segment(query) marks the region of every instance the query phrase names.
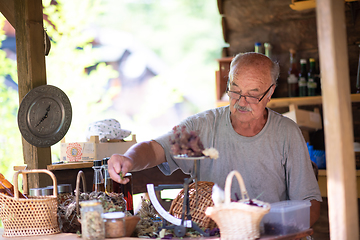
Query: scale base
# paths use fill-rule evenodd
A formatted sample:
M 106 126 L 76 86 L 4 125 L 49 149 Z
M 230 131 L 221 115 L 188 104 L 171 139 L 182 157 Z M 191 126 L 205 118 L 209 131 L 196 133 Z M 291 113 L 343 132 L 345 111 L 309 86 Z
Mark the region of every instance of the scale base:
M 179 225 L 167 225 L 167 222 L 164 218 L 163 220 L 163 226 L 159 229 L 173 229 L 176 237 L 184 237 L 187 231 L 185 226 Z M 191 227 L 188 227 L 196 231 L 200 234 L 205 237 L 209 237 L 209 234 L 204 232 L 196 223 L 190 220 L 191 222 Z

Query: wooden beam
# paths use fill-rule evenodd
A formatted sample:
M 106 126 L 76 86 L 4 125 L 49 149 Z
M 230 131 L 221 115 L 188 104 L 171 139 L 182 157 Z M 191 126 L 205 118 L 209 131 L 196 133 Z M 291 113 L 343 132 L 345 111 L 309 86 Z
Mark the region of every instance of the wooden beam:
M 21 102 L 24 96 L 32 89 L 38 86 L 46 84 L 46 73 L 44 49 L 44 34 L 43 23 L 42 0 L 14 0 L 16 39 L 18 77 L 19 101 Z M 28 167 L 28 169 L 46 169 L 47 165 L 51 164 L 51 147 L 43 148 L 36 147 L 28 143 L 26 140 L 22 139 L 23 146 L 24 162 Z M 29 179 L 30 187 L 38 187 L 51 185 L 51 181 L 49 177 L 44 174 L 30 174 Z
M 0 3 L 0 11 L 11 25 L 15 28 L 15 17 L 14 4 L 14 0 L 1 0 Z
M 327 181 L 329 212 L 330 234 L 331 239 L 340 239 L 344 240 L 359 239 L 357 194 L 356 183 L 356 173 L 353 144 L 353 128 L 350 98 L 350 87 L 347 42 L 344 1 L 334 0 L 317 0 L 316 5 L 320 63 L 321 74 L 322 78 L 322 92 L 323 104 L 327 170 Z
M 11 24 L 14 29 L 16 29 L 15 17 L 15 13 L 14 0 L 1 0 L 0 3 L 0 11 L 4 16 L 9 23 Z M 49 53 L 51 46 L 51 44 L 50 39 L 45 30 L 43 30 L 45 35 L 45 39 L 44 40 L 45 44 L 44 49 L 46 57 Z

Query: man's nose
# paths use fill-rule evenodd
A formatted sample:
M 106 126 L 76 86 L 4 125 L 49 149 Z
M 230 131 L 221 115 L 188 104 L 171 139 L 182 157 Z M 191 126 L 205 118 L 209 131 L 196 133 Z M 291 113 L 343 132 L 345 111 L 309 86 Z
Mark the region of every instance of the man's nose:
M 238 104 L 241 106 L 245 106 L 249 103 L 246 101 L 246 97 L 242 95 L 241 94 L 238 100 Z

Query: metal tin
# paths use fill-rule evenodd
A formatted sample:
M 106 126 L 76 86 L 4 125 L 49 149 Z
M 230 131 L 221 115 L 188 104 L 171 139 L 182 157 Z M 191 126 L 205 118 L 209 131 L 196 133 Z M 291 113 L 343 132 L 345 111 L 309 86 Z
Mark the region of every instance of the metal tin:
M 53 195 L 53 186 L 50 186 L 42 188 L 42 196 L 48 196 Z
M 58 184 L 58 194 L 67 193 L 72 193 L 72 188 L 71 184 Z
M 31 188 L 29 191 L 29 195 L 32 196 L 42 196 L 42 188 Z

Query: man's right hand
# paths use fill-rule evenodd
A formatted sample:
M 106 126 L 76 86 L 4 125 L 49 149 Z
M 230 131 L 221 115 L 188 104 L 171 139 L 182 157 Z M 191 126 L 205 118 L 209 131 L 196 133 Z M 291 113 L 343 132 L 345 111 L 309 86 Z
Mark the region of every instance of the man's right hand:
M 119 154 L 113 154 L 109 160 L 108 163 L 108 171 L 110 175 L 111 178 L 115 181 L 121 184 L 125 184 L 129 182 L 130 179 L 127 178 L 121 178 L 120 174 L 121 172 L 122 177 L 124 177 L 128 172 L 132 170 L 133 166 L 132 161 L 127 157 L 123 155 Z

